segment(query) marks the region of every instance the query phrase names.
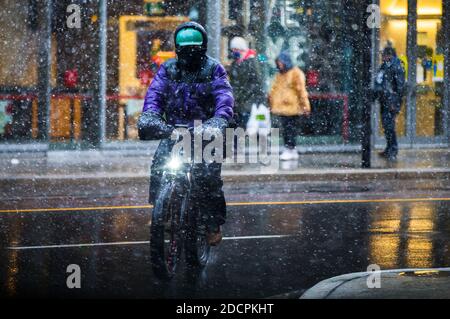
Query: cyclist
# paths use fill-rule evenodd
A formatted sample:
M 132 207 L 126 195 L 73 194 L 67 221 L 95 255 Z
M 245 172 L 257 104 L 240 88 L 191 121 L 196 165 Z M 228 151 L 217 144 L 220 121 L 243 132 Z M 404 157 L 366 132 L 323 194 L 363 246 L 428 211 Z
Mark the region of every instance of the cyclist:
M 139 136 L 141 140 L 162 139 L 155 153 L 151 168 L 150 189 L 149 202 L 153 205 L 159 189 L 163 168 L 175 142 L 170 137 L 176 125 L 187 125 L 192 128 L 196 120 L 202 120 L 201 131 L 212 130 L 219 130 L 224 133 L 233 116 L 234 99 L 225 69 L 218 61 L 206 55 L 207 45 L 207 34 L 205 30 L 200 24 L 193 22 L 182 23 L 177 27 L 174 35 L 177 58 L 169 60 L 162 64 L 151 84 L 147 92 L 144 103 L 143 111 L 138 122 Z M 200 211 L 207 219 L 208 229 L 206 238 L 208 243 L 213 246 L 218 244 L 222 240 L 221 225 L 225 223 L 226 213 L 226 205 L 222 187 L 223 183 L 221 177 L 221 163 L 215 163 L 208 164 L 204 163 L 193 166 L 197 189 L 195 190 L 194 201 Z

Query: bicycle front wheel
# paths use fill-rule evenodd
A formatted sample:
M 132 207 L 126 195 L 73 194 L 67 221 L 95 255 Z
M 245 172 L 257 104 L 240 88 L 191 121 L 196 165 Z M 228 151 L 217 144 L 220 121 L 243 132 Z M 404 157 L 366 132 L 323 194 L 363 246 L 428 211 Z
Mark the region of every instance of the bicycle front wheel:
M 181 222 L 181 212 L 183 199 L 177 193 L 176 184 L 172 182 L 163 185 L 156 200 L 152 213 L 152 220 L 150 230 L 150 237 L 151 259 L 152 267 L 155 274 L 158 278 L 165 280 L 171 279 L 174 275 L 181 256 L 182 247 Z

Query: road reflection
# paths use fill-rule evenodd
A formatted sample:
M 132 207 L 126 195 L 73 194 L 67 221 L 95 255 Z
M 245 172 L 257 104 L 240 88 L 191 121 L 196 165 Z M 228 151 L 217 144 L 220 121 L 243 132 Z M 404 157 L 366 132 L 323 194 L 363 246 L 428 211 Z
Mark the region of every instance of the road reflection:
M 362 203 L 336 203 L 292 205 L 246 205 L 229 207 L 229 220 L 224 228 L 225 236 L 290 235 L 282 238 L 260 238 L 224 241 L 213 253 L 210 262 L 204 271 L 198 273 L 183 268 L 182 274 L 169 284 L 162 283 L 155 279 L 151 270 L 148 244 L 136 243 L 148 240 L 149 209 L 117 210 L 111 212 L 14 214 L 0 220 L 0 236 L 5 246 L 24 246 L 93 243 L 131 242 L 115 246 L 65 247 L 19 250 L 1 249 L 0 256 L 5 262 L 0 265 L 1 295 L 11 296 L 32 295 L 46 296 L 121 297 L 257 297 L 265 297 L 310 287 L 321 280 L 348 272 L 365 271 L 370 264 L 377 264 L 383 269 L 444 267 L 450 264 L 450 215 L 447 202 L 411 202 L 391 203 L 366 202 Z M 66 286 L 66 266 L 73 263 L 80 265 L 83 276 L 83 289 L 79 291 L 68 290 Z
M 406 268 L 428 268 L 446 263 L 442 260 L 441 252 L 439 248 L 442 240 L 436 235 L 441 232 L 448 236 L 446 229 L 439 225 L 439 220 L 444 216 L 448 217 L 447 212 L 439 210 L 442 206 L 431 203 L 419 202 L 404 205 L 394 204 L 380 205 L 371 215 L 371 221 L 369 227 L 370 234 L 369 249 L 369 258 L 373 263 L 377 264 L 383 269 Z

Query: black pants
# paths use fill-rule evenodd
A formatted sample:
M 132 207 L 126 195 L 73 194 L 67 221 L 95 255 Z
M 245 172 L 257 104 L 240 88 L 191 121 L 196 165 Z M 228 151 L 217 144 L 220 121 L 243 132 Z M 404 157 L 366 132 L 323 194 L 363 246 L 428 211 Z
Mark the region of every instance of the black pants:
M 385 152 L 387 156 L 396 156 L 398 152 L 398 147 L 396 131 L 396 119 L 398 112 L 390 110 L 386 105 L 381 105 L 381 115 L 382 123 L 386 140 L 386 147 Z
M 247 123 L 250 117 L 250 113 L 248 112 L 238 112 L 236 115 L 236 127 L 239 127 L 244 129 L 245 131 Z
M 281 123 L 282 127 L 284 143 L 286 148 L 290 149 L 294 149 L 296 146 L 296 141 L 297 131 L 299 120 L 298 122 L 299 118 L 298 116 L 280 116 Z
M 215 163 L 207 164 L 205 163 L 194 164 L 193 171 L 193 180 L 195 181 L 193 187 L 193 196 L 192 200 L 199 209 L 202 215 L 207 218 L 209 226 L 214 227 L 224 224 L 226 219 L 226 204 L 224 194 L 222 189 L 223 183 L 221 176 L 221 163 Z M 169 139 L 166 139 L 161 141 L 155 153 L 151 168 L 150 186 L 149 193 L 149 202 L 154 205 L 160 187 L 163 170 L 175 142 Z

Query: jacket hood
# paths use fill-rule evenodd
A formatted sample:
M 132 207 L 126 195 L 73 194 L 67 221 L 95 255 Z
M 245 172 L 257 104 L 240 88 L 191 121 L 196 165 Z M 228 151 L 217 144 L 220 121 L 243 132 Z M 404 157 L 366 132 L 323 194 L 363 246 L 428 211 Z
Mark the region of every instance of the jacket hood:
M 293 68 L 293 66 L 294 66 L 290 55 L 288 51 L 282 51 L 278 57 L 275 59 L 281 62 L 285 67 L 286 70 L 284 71 L 287 71 Z

